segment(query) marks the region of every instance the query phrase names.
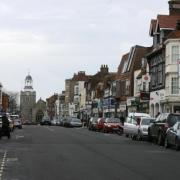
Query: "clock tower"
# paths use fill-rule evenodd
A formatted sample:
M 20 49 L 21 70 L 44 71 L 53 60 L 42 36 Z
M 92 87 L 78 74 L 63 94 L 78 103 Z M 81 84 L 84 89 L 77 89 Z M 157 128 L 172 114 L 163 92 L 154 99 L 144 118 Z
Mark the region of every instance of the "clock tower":
M 24 89 L 25 90 L 21 91 L 20 96 L 20 105 L 21 117 L 24 122 L 28 122 L 30 123 L 34 120 L 32 119 L 33 117 L 33 109 L 36 103 L 36 93 L 33 89 L 33 80 L 30 74 L 28 74 L 25 79 L 25 82 Z

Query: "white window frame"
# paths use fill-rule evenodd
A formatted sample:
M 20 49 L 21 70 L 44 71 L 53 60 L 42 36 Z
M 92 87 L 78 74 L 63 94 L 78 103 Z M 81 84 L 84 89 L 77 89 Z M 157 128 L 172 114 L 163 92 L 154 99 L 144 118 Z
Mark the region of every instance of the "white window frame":
M 179 55 L 179 46 L 177 45 L 173 45 L 171 48 L 171 55 L 172 59 L 171 60 L 172 64 L 177 64 L 178 63 Z M 174 48 L 176 48 L 175 52 L 174 49 Z
M 171 94 L 174 95 L 178 95 L 179 93 L 179 78 L 177 77 L 172 77 L 171 80 Z M 175 85 L 175 80 L 177 82 Z M 173 83 L 174 81 L 174 85 Z

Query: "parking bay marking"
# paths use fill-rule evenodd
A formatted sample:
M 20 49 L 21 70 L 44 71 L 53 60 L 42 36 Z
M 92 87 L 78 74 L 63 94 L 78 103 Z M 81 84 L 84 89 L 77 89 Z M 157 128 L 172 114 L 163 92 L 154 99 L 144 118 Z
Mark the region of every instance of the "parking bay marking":
M 22 135 L 16 135 L 16 139 L 24 138 L 24 136 Z

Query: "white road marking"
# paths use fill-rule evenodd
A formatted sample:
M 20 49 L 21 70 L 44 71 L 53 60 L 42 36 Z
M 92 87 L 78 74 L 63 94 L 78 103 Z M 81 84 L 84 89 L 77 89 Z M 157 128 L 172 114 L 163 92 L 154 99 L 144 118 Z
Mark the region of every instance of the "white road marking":
M 45 128 L 52 132 L 55 130 L 48 127 L 44 126 Z
M 7 158 L 7 160 L 5 161 L 10 162 L 17 162 L 18 160 L 18 158 Z
M 25 137 L 21 135 L 16 135 L 16 139 L 23 138 Z
M 7 155 L 7 151 L 5 151 L 4 154 L 3 158 L 0 169 L 0 180 L 2 180 L 2 177 L 4 169 L 6 159 Z

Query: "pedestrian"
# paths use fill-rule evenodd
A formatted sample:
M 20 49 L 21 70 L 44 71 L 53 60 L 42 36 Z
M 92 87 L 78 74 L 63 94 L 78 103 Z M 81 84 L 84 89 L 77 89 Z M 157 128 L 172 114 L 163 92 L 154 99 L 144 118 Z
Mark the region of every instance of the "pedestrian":
M 8 129 L 9 127 L 9 121 L 6 115 L 3 115 L 2 118 L 2 129 Z
M 122 125 L 124 125 L 125 119 L 123 115 L 120 116 L 120 121 Z

